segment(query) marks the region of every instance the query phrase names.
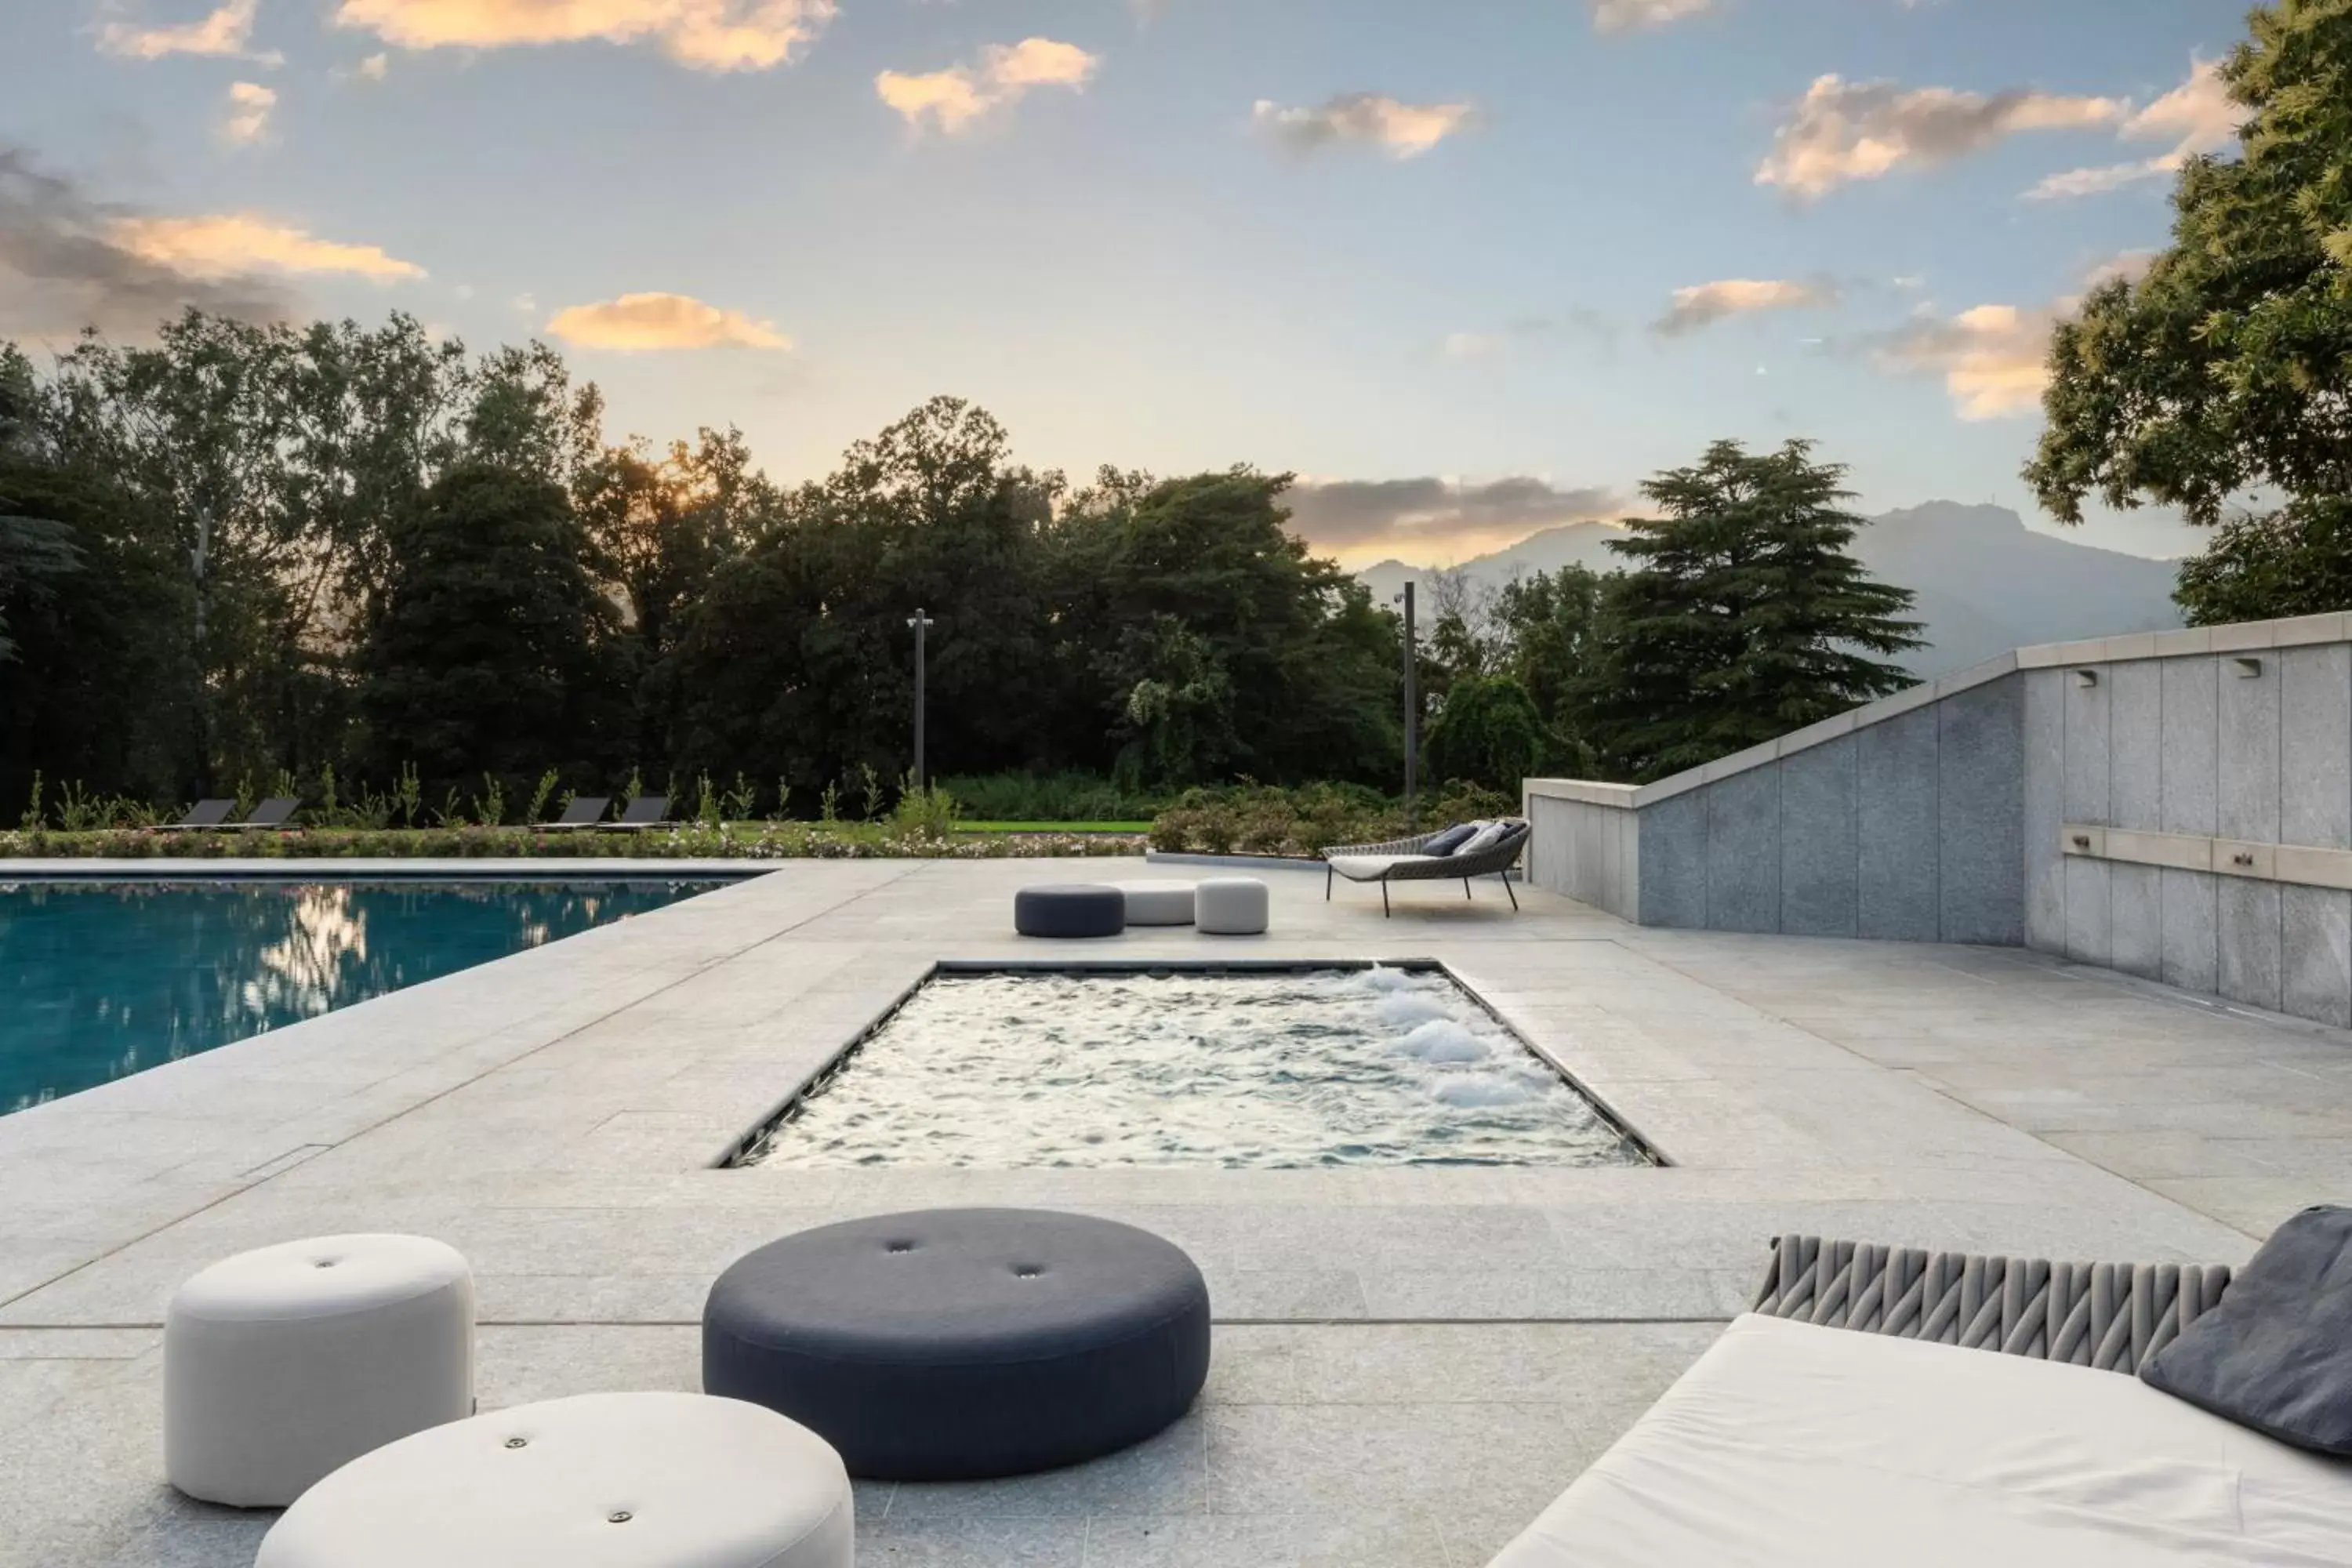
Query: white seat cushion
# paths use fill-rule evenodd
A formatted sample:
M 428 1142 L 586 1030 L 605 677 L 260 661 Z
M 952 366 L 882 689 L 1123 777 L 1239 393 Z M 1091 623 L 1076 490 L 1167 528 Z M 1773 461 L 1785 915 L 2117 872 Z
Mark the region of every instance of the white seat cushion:
M 1192 882 L 1172 880 L 1133 880 L 1115 884 L 1124 898 L 1128 926 L 1188 925 L 1193 922 L 1195 910 L 1195 888 Z
M 1740 1317 L 1654 1406 L 1489 1565 L 1496 1568 L 1645 1568 L 1707 1563 L 1764 1568 L 1896 1563 L 1914 1568 L 2313 1568 L 2352 1562 L 2352 1465 L 2305 1453 L 2218 1418 L 2116 1373 L 1751 1315 Z
M 590 1394 L 514 1407 L 423 1432 L 345 1466 L 304 1495 L 264 1538 L 254 1568 L 502 1568 L 559 1563 L 566 1568 L 851 1568 L 854 1514 L 849 1481 L 838 1455 L 817 1436 L 782 1415 L 740 1401 L 677 1392 Z
M 1254 878 L 1224 878 L 1203 880 L 1196 889 L 1196 929 L 1205 934 L 1259 934 L 1265 931 L 1268 923 L 1269 898 L 1266 883 Z
M 474 1292 L 467 1262 L 454 1248 L 427 1237 L 348 1234 L 277 1245 L 238 1255 L 207 1268 L 183 1285 L 169 1305 L 164 1335 L 164 1445 L 167 1479 L 187 1495 L 239 1507 L 285 1507 L 318 1479 L 361 1454 L 425 1427 L 464 1417 L 473 1410 Z
M 1403 864 L 1436 860 L 1444 858 L 1415 855 L 1371 855 L 1357 856 L 1345 855 L 1328 858 L 1328 864 L 1341 876 L 1354 881 L 1376 880 L 1392 867 Z

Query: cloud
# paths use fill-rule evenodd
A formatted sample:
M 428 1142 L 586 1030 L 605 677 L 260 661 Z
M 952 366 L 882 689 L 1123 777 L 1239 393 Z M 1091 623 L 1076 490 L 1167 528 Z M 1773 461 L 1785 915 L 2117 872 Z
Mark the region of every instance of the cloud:
M 1339 141 L 1377 145 L 1399 160 L 1420 156 L 1470 123 L 1476 111 L 1471 103 L 1410 104 L 1388 96 L 1360 92 L 1339 95 L 1314 108 L 1281 106 L 1265 100 L 1254 105 L 1254 121 L 1264 130 L 1295 151 L 1308 152 Z
M 252 273 L 212 279 L 197 278 L 136 251 L 124 241 L 120 226 L 131 216 L 121 206 L 94 200 L 69 179 L 40 172 L 22 149 L 0 147 L 0 335 L 63 336 L 90 326 L 119 335 L 148 334 L 161 321 L 191 306 L 251 321 L 278 320 L 292 313 L 296 303 L 282 280 Z
M 799 47 L 813 40 L 835 14 L 835 0 L 342 0 L 333 16 L 336 26 L 372 32 L 387 42 L 414 50 L 454 46 L 482 48 L 597 41 L 623 44 L 655 43 L 674 60 L 689 68 L 716 71 L 767 69 L 789 62 Z
M 1605 33 L 1658 28 L 1713 10 L 1717 0 L 1590 0 L 1594 29 Z
M 724 347 L 789 350 L 791 341 L 775 331 L 772 324 L 675 292 L 642 292 L 561 310 L 548 321 L 546 331 L 577 346 L 626 352 L 650 352 Z
M 2218 62 L 2194 61 L 2187 80 L 2126 120 L 2117 132 L 2123 140 L 2174 142 L 2171 151 L 2143 160 L 2070 170 L 2047 176 L 2024 194 L 2031 200 L 2072 199 L 2104 193 L 2175 174 L 2193 156 L 2222 151 L 2233 142 L 2249 110 L 2231 99 Z
M 272 89 L 257 84 L 240 81 L 232 84 L 227 93 L 228 108 L 221 130 L 222 138 L 234 144 L 248 144 L 260 141 L 267 133 L 278 94 Z
M 1513 477 L 1476 485 L 1463 485 L 1439 477 L 1387 480 L 1310 482 L 1296 485 L 1285 498 L 1291 513 L 1290 530 L 1323 549 L 1411 548 L 1519 538 L 1547 526 L 1618 516 L 1622 509 L 1618 497 L 1602 488 L 1560 489 L 1538 477 Z
M 316 238 L 304 230 L 247 214 L 185 217 L 125 216 L 115 221 L 110 233 L 118 245 L 138 258 L 198 280 L 222 281 L 257 273 L 350 276 L 378 283 L 419 279 L 427 275 L 420 266 L 392 257 L 375 246 L 341 243 Z
M 1816 199 L 1848 183 L 1876 178 L 1907 163 L 1931 167 L 1982 151 L 2012 134 L 2033 131 L 2069 130 L 2120 124 L 2129 117 L 2129 104 L 2117 99 L 2054 95 L 2019 89 L 1989 95 L 1939 87 L 1905 90 L 1887 81 L 1850 83 L 1832 74 L 1818 77 L 1776 132 L 1773 147 L 1754 173 L 1755 184 L 1782 187 L 1800 199 Z
M 1982 304 L 1945 320 L 1925 310 L 1907 326 L 1864 342 L 1871 357 L 1880 367 L 1895 373 L 1940 374 L 1960 419 L 1980 421 L 2036 413 L 2049 381 L 2048 353 L 2052 331 L 2082 306 L 2081 294 L 2063 296 L 2048 306 L 2028 309 L 2004 304 Z M 2137 282 L 2153 262 L 2153 252 L 2134 250 L 2121 253 L 2087 270 L 2083 280 L 2084 289 L 2119 279 Z
M 373 81 L 383 81 L 388 74 L 388 55 L 381 52 L 362 58 L 355 69 L 355 75 Z
M 975 66 L 957 66 L 929 73 L 880 72 L 875 79 L 877 96 L 919 130 L 928 118 L 932 127 L 949 135 L 961 132 L 994 110 L 1010 107 L 1039 86 L 1083 88 L 1099 68 L 1099 58 L 1068 43 L 1033 37 L 1016 45 L 986 47 Z
M 258 0 L 226 0 L 215 9 L 198 19 L 183 24 L 143 26 L 125 22 L 110 23 L 100 32 L 100 47 L 106 52 L 132 58 L 155 59 L 176 54 L 244 58 L 274 66 L 283 61 L 277 53 L 250 54 L 247 47 Z
M 1684 335 L 1735 315 L 1782 310 L 1821 307 L 1836 303 L 1839 295 L 1835 284 L 1825 279 L 1811 281 L 1730 279 L 1674 289 L 1671 306 L 1651 330 L 1664 336 Z

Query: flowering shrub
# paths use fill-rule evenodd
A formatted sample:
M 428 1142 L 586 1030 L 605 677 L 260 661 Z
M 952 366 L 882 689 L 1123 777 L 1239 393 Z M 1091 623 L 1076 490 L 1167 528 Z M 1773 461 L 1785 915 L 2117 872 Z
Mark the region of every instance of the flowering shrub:
M 1293 789 L 1252 784 L 1190 790 L 1155 819 L 1150 837 L 1150 847 L 1162 852 L 1225 853 L 1312 858 L 1331 846 L 1387 841 L 1475 818 L 1511 815 L 1517 806 L 1509 797 L 1456 781 L 1422 803 L 1410 827 L 1402 802 L 1357 785 L 1318 784 Z
M 886 821 L 873 824 L 680 825 L 650 830 L 537 832 L 523 828 L 346 829 L 165 832 L 129 829 L 65 832 L 50 830 L 0 832 L 0 858 L 971 858 L 1140 855 L 1146 844 L 1141 835 L 950 833 L 944 835 Z

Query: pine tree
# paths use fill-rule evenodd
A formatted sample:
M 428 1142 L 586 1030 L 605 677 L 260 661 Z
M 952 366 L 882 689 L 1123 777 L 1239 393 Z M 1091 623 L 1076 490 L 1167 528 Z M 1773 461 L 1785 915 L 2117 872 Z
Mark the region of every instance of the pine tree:
M 1630 536 L 1610 545 L 1632 565 L 1609 581 L 1599 651 L 1588 681 L 1587 723 L 1607 769 L 1618 775 L 1648 780 L 1702 764 L 1912 685 L 1911 677 L 1884 658 L 1922 646 L 1917 623 L 1896 618 L 1913 603 L 1909 591 L 1874 581 L 1845 550 L 1865 520 L 1843 510 L 1844 467 L 1811 461 L 1812 443 L 1793 439 L 1773 453 L 1750 454 L 1735 441 L 1717 441 L 1696 466 L 1661 472 L 1641 488 L 1664 516 L 1627 521 Z

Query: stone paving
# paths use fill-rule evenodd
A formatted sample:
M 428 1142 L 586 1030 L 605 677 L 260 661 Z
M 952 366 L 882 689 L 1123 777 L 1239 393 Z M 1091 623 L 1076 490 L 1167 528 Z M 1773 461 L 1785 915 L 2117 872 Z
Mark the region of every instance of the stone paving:
M 1672 1159 L 1664 1170 L 1016 1171 L 710 1169 L 712 1160 L 940 958 L 1038 958 L 1008 927 L 1012 891 L 1025 881 L 1176 873 L 1128 862 L 799 862 L 681 904 L 0 1120 L 0 1565 L 246 1564 L 269 1519 L 181 1500 L 160 1481 L 160 1319 L 172 1289 L 206 1261 L 260 1243 L 349 1229 L 437 1235 L 468 1254 L 480 1284 L 483 1407 L 598 1389 L 697 1386 L 698 1305 L 711 1278 L 743 1249 L 810 1223 L 930 1204 L 1012 1203 L 1077 1209 L 1143 1224 L 1187 1247 L 1208 1274 L 1220 1325 L 1208 1394 L 1186 1421 L 1132 1452 L 1049 1476 L 986 1484 L 861 1488 L 860 1563 L 949 1567 L 1476 1568 L 1638 1415 L 1744 1303 L 1771 1235 L 1795 1229 L 1937 1247 L 2118 1259 L 2241 1261 L 2276 1220 L 2310 1201 L 2352 1201 L 2352 1035 L 2239 1011 L 2016 951 L 1645 931 L 1541 892 L 1411 888 L 1384 922 L 1375 891 L 1274 870 L 1275 930 L 1263 940 L 1146 931 L 1072 950 L 1087 957 L 1442 959 Z

